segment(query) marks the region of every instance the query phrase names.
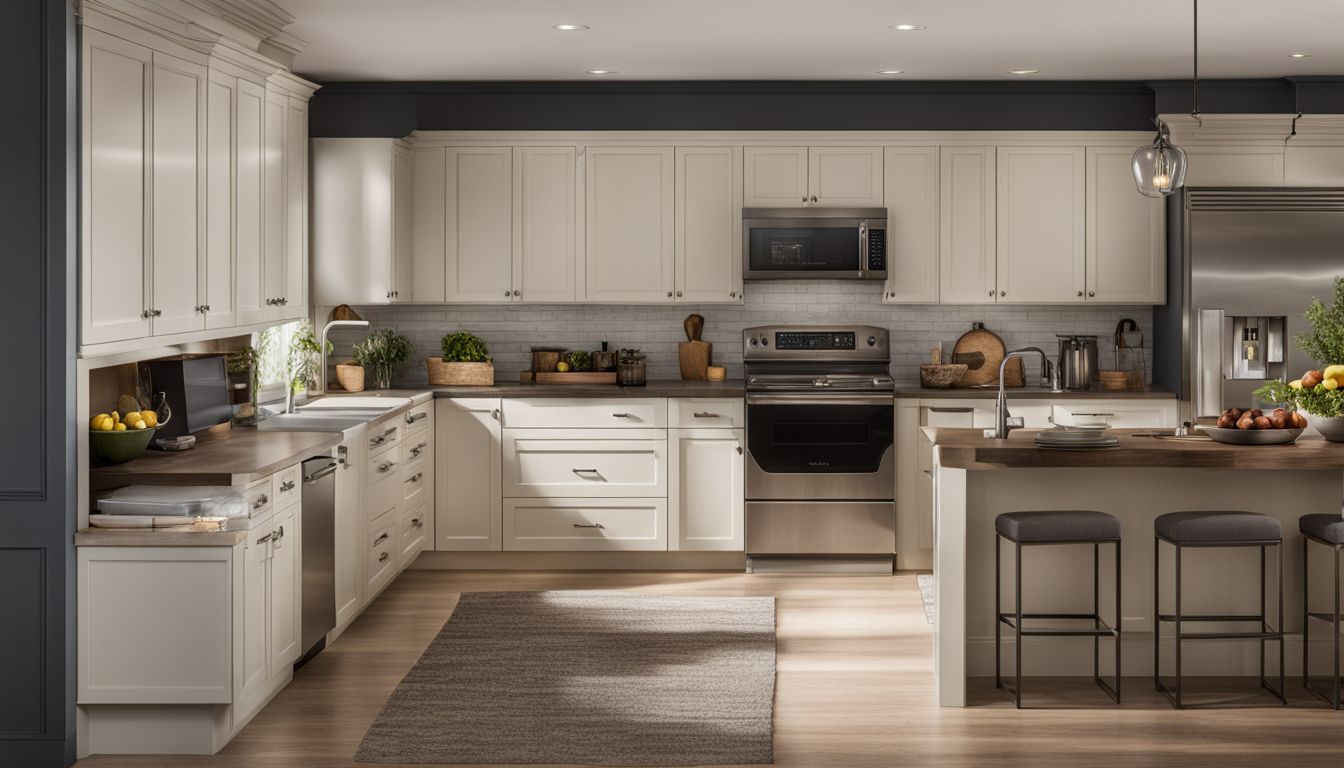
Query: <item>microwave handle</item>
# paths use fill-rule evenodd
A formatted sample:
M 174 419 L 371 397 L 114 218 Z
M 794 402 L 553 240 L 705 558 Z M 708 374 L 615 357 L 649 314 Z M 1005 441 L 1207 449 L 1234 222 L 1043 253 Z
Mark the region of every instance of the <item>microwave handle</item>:
M 861 274 L 867 271 L 868 261 L 868 229 L 865 221 L 861 221 L 858 225 L 859 245 L 859 272 Z

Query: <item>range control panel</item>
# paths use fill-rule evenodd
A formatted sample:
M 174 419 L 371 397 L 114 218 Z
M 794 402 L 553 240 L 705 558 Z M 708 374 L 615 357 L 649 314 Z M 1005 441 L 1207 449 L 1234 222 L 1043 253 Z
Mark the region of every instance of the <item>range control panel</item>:
M 744 361 L 851 361 L 889 360 L 888 331 L 880 327 L 860 325 L 817 326 L 782 325 L 778 326 L 761 326 L 744 329 L 743 342 Z
M 856 335 L 852 332 L 816 332 L 783 331 L 775 333 L 775 348 L 782 350 L 852 350 L 856 348 Z

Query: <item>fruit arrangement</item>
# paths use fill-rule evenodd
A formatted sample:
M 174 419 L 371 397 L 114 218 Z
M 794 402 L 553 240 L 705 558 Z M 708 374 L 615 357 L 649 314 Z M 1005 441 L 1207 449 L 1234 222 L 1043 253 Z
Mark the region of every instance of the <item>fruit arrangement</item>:
M 100 413 L 92 417 L 89 425 L 91 430 L 101 432 L 140 430 L 152 429 L 158 426 L 159 422 L 157 412 L 147 409 L 141 409 L 138 401 L 131 395 L 122 395 L 118 400 L 116 409 L 108 413 Z
M 1292 390 L 1312 390 L 1318 388 L 1325 391 L 1334 391 L 1344 385 L 1344 365 L 1330 365 L 1321 370 L 1309 370 L 1301 378 L 1287 384 Z
M 1268 415 L 1261 409 L 1249 409 L 1229 408 L 1221 414 L 1216 424 L 1218 428 L 1246 430 L 1301 429 L 1307 427 L 1307 420 L 1302 414 L 1282 408 L 1277 408 Z

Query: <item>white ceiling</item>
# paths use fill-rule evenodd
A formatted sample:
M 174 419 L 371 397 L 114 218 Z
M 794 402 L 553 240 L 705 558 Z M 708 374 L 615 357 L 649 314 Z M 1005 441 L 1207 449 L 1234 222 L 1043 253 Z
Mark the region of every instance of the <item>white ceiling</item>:
M 311 44 L 295 61 L 295 71 L 320 80 L 648 80 L 681 79 L 925 80 L 934 79 L 1186 79 L 1190 73 L 1191 20 L 1189 0 L 278 0 L 299 19 L 288 31 Z M 1205 0 L 1200 9 L 1201 76 L 1227 78 L 1344 74 L 1344 0 Z M 551 24 L 589 24 L 589 31 L 559 32 Z M 896 32 L 889 24 L 926 24 L 923 31 Z M 1012 76 L 1008 69 L 1040 69 L 1037 75 Z M 584 74 L 598 68 L 620 71 L 600 78 Z M 874 74 L 882 69 L 905 70 L 898 77 Z M 1289 59 L 1291 52 L 1310 52 L 1311 58 Z

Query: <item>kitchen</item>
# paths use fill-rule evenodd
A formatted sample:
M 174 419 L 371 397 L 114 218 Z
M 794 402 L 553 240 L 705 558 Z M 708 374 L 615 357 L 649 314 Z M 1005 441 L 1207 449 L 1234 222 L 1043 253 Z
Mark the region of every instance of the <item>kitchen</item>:
M 16 658 L 50 658 L 13 678 L 15 712 L 45 707 L 43 720 L 16 721 L 18 764 L 836 764 L 884 763 L 901 750 L 944 765 L 994 759 L 994 750 L 962 743 L 972 727 L 997 733 L 1011 762 L 1039 762 L 1047 735 L 1064 731 L 1071 754 L 1107 754 L 1085 733 L 1093 708 L 1117 707 L 1113 733 L 1134 763 L 1216 760 L 1202 740 L 1227 722 L 1220 711 L 1166 714 L 1216 693 L 1281 739 L 1333 721 L 1326 600 L 1337 525 L 1300 514 L 1338 515 L 1340 448 L 1325 438 L 1341 373 L 1330 339 L 1344 160 L 1334 45 L 1282 32 L 1257 36 L 1247 4 L 1174 11 L 1154 60 L 1118 52 L 1103 30 L 1134 23 L 1120 8 L 1091 19 L 1055 0 L 969 22 L 927 4 L 895 11 L 864 2 L 824 21 L 802 6 L 724 20 L 734 42 L 678 4 L 651 4 L 647 19 L 595 5 L 510 11 L 399 0 L 396 12 L 355 3 L 84 0 L 49 4 L 33 20 L 71 60 L 42 59 L 48 88 L 69 100 L 46 147 L 67 147 L 41 223 L 69 258 L 37 298 L 69 311 L 43 323 L 69 365 L 27 349 L 50 382 L 51 456 L 15 460 L 34 477 L 69 477 L 42 532 L 44 564 L 14 560 L 15 577 L 49 602 L 16 604 Z M 811 27 L 826 51 L 811 72 L 765 43 Z M 1296 737 L 1296 754 L 1235 743 L 1258 763 L 1322 761 L 1335 741 Z M 1042 19 L 1070 26 L 1118 59 L 1049 47 Z M 1339 11 L 1305 0 L 1287 9 L 1301 29 L 1329 28 Z M 716 53 L 702 57 L 655 30 L 686 25 Z M 1033 628 L 1021 605 L 1091 626 Z M 857 25 L 854 48 L 877 60 L 859 69 L 839 54 Z M 1157 530 L 1158 557 L 1129 542 Z M 537 58 L 503 55 L 516 36 Z M 642 35 L 643 53 L 612 43 Z M 1015 708 L 1049 708 L 1029 724 Z

